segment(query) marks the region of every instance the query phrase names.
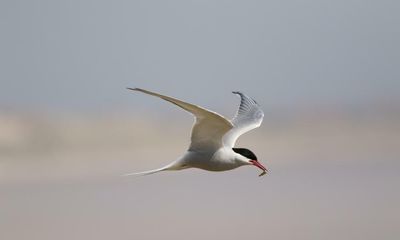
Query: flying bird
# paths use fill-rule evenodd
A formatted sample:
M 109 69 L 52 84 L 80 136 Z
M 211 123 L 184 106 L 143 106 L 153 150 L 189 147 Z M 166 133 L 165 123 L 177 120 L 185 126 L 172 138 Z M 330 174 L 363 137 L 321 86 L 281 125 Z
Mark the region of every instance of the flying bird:
M 189 168 L 197 168 L 210 171 L 225 171 L 230 170 L 247 165 L 251 165 L 259 168 L 263 171 L 259 176 L 266 174 L 268 170 L 258 161 L 256 155 L 248 149 L 244 148 L 235 148 L 234 145 L 239 136 L 261 125 L 264 114 L 257 102 L 248 96 L 241 92 L 232 92 L 239 95 L 241 99 L 239 108 L 235 116 L 232 120 L 228 120 L 219 114 L 199 106 L 157 93 L 138 88 L 127 88 L 130 90 L 137 91 L 157 97 L 176 105 L 189 112 L 196 118 L 191 133 L 191 142 L 189 148 L 181 157 L 169 164 L 163 167 L 149 171 L 125 174 L 125 176 L 134 175 L 145 175 L 152 174 L 163 171 L 177 170 L 181 170 Z

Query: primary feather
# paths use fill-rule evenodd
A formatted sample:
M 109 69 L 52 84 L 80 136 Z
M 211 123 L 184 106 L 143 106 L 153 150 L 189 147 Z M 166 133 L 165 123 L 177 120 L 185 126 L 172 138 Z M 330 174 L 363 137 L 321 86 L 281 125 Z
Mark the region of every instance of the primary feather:
M 232 92 L 235 94 L 239 95 L 241 99 L 240 105 L 238 110 L 235 116 L 231 121 L 233 127 L 224 137 L 224 145 L 233 148 L 239 136 L 251 130 L 260 126 L 263 120 L 264 114 L 262 110 L 256 101 L 248 96 L 241 92 Z

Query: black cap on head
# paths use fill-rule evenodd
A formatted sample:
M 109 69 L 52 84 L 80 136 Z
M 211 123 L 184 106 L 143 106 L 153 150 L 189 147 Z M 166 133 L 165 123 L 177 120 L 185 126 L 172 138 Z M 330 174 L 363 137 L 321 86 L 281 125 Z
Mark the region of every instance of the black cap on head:
M 233 151 L 249 159 L 253 160 L 257 160 L 257 158 L 255 154 L 251 151 L 249 149 L 243 148 L 232 148 Z

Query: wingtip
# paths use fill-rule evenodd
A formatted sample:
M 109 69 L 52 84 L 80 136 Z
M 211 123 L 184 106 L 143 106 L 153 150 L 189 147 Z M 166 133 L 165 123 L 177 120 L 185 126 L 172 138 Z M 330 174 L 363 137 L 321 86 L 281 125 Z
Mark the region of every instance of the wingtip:
M 126 89 L 135 91 L 140 89 L 136 88 L 127 87 Z
M 232 91 L 232 93 L 237 95 L 242 98 L 246 95 L 245 94 L 239 91 Z
M 232 93 L 239 95 L 242 99 L 245 98 L 247 98 L 254 102 L 254 103 L 258 105 L 258 102 L 252 98 L 248 96 L 242 92 L 238 91 L 232 91 Z

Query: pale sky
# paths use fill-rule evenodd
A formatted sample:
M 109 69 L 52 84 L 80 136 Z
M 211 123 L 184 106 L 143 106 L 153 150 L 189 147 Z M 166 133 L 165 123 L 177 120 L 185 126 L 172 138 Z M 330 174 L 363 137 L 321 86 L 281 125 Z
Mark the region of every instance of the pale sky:
M 367 105 L 371 103 L 391 103 L 400 102 L 400 5 L 399 1 L 361 1 L 349 0 L 327 1 L 315 0 L 293 1 L 217 1 L 213 0 L 151 1 L 90 1 L 86 0 L 56 1 L 2 0 L 0 4 L 0 82 L 0 108 L 15 109 L 39 109 L 72 111 L 142 107 L 144 97 L 133 98 L 125 87 L 142 87 L 208 106 L 220 106 L 231 105 L 235 98 L 229 94 L 233 90 L 241 90 L 256 98 L 262 105 L 275 108 L 302 105 Z

